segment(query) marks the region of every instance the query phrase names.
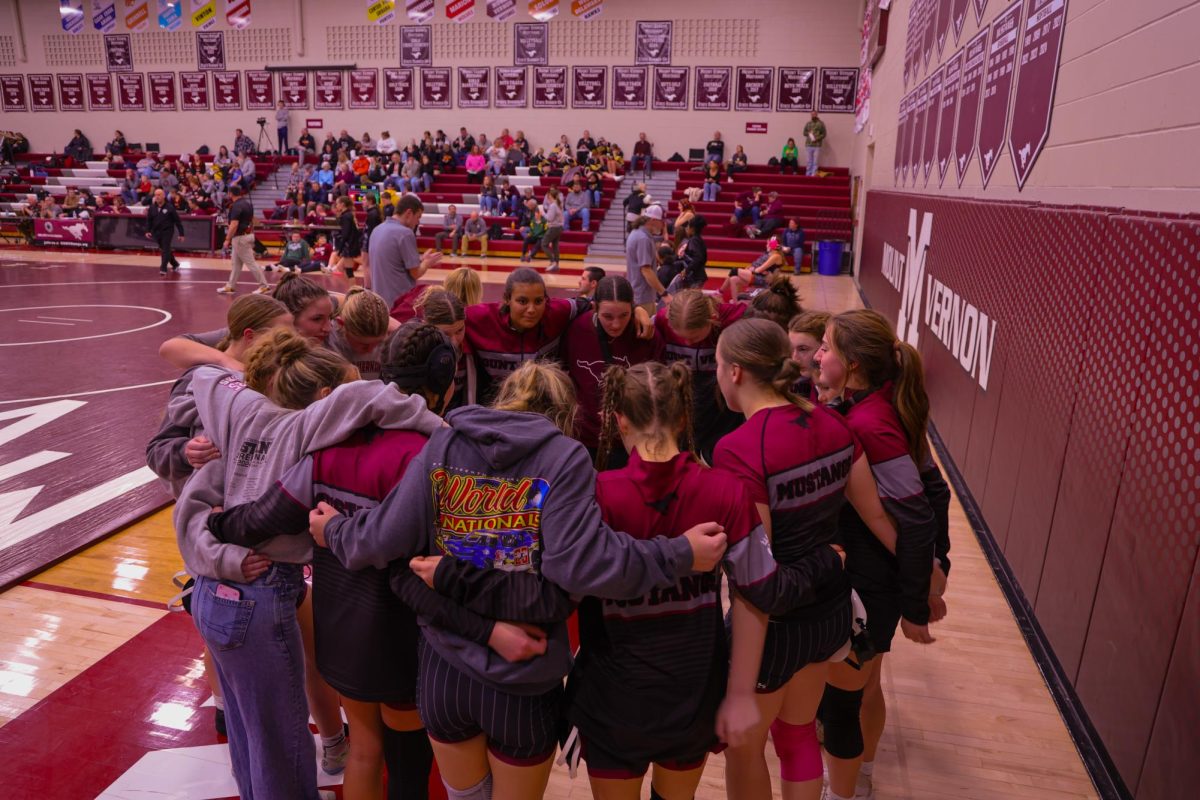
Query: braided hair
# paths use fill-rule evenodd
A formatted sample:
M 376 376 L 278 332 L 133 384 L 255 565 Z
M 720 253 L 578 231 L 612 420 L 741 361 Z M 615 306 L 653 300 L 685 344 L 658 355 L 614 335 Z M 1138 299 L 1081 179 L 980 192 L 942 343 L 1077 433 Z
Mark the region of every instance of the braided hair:
M 596 459 L 596 469 L 603 469 L 618 433 L 616 417 L 618 413 L 627 419 L 634 429 L 643 433 L 657 432 L 661 435 L 682 439 L 685 451 L 695 452 L 692 417 L 693 401 L 691 370 L 684 362 L 677 361 L 668 366 L 657 362 L 646 362 L 627 368 L 617 365 L 609 367 L 603 378 L 602 403 L 602 427 Z

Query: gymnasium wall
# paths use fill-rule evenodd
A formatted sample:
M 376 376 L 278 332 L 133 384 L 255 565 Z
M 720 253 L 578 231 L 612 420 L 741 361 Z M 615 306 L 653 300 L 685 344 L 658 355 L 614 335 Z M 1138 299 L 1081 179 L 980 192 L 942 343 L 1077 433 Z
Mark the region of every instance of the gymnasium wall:
M 1194 89 L 1200 68 L 1192 34 L 1200 25 L 1200 3 L 1166 0 L 1133 3 L 1069 0 L 1048 139 L 1021 189 L 1006 145 L 985 189 L 977 149 L 959 187 L 954 163 L 942 183 L 936 161 L 929 181 L 895 173 L 899 102 L 981 28 L 973 9 L 984 5 L 983 27 L 1011 6 L 1001 1 L 946 0 L 968 11 L 959 46 L 953 38 L 904 86 L 906 29 L 911 0 L 892 0 L 888 47 L 873 73 L 870 123 L 856 142 L 852 168 L 863 177 L 858 275 L 866 301 L 896 323 L 899 336 L 917 345 L 925 359 L 933 419 L 1074 690 L 1132 796 L 1152 800 L 1190 796 L 1200 777 L 1193 746 L 1200 670 L 1200 471 L 1200 187 L 1200 109 Z
M 860 11 L 856 0 L 761 0 L 736 6 L 721 0 L 666 0 L 650 5 L 629 0 L 603 0 L 601 16 L 584 22 L 572 16 L 570 0 L 562 0 L 559 15 L 549 22 L 549 64 L 554 65 L 634 65 L 634 21 L 673 20 L 673 66 L 736 66 L 856 67 Z M 584 128 L 630 148 L 640 132 L 645 130 L 661 157 L 704 145 L 715 130 L 721 130 L 730 154 L 735 144 L 744 144 L 753 163 L 777 156 L 787 136 L 799 137 L 808 112 L 693 111 L 695 71 L 691 69 L 688 111 L 584 109 L 487 109 L 399 110 L 294 111 L 290 120 L 293 140 L 307 118 L 322 118 L 325 130 L 346 128 L 356 135 L 388 129 L 401 142 L 437 127 L 454 136 L 460 126 L 492 136 L 502 128 L 523 129 L 533 145 L 550 147 L 563 132 L 574 142 Z M 229 28 L 219 1 L 215 31 L 225 31 L 227 70 L 262 70 L 264 66 L 345 65 L 399 67 L 399 26 L 411 24 L 400 0 L 395 21 L 383 27 L 368 22 L 367 3 L 314 0 L 253 0 L 252 26 L 242 32 Z M 131 142 L 159 141 L 166 150 L 189 152 L 200 144 L 231 144 L 235 126 L 255 137 L 255 118 L 266 114 L 273 138 L 274 122 L 271 111 L 214 111 L 202 112 L 111 112 L 3 113 L 0 127 L 25 131 L 36 151 L 60 150 L 79 126 L 99 149 L 119 127 Z M 103 40 L 91 25 L 92 0 L 85 2 L 85 30 L 74 36 L 62 32 L 58 3 L 41 0 L 0 0 L 0 74 L 105 72 Z M 513 66 L 513 23 L 532 23 L 527 0 L 517 0 L 515 16 L 503 23 L 488 19 L 485 0 L 477 0 L 474 19 L 461 25 L 446 20 L 446 0 L 437 0 L 432 21 L 433 66 Z M 196 41 L 184 1 L 184 21 L 178 32 L 159 32 L 152 18 L 150 32 L 131 34 L 135 72 L 197 71 Z M 823 114 L 829 133 L 826 158 L 829 164 L 846 165 L 851 158 L 853 114 Z M 747 122 L 767 123 L 767 134 L 744 134 Z M 120 1 L 115 33 L 127 33 Z M 19 3 L 20 29 L 12 12 Z

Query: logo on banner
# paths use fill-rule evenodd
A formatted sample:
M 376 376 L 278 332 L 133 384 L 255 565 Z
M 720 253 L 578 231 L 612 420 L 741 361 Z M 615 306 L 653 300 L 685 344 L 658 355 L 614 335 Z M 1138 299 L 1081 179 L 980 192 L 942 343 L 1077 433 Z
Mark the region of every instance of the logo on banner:
M 140 32 L 148 29 L 150 16 L 148 5 L 148 0 L 125 0 L 124 4 L 125 8 L 125 26 L 131 31 Z
M 191 22 L 192 26 L 202 30 L 206 30 L 214 26 L 217 20 L 216 5 L 216 0 L 189 0 Z
M 435 5 L 434 0 L 406 0 L 406 4 L 407 14 L 410 20 L 420 24 L 428 22 L 433 16 L 435 12 Z
M 472 19 L 475 13 L 475 0 L 447 0 L 445 8 L 446 17 L 451 20 L 457 23 L 464 23 Z
M 924 323 L 983 391 L 987 390 L 997 326 L 997 322 L 965 299 L 957 292 L 927 273 L 927 259 L 934 218 L 933 212 L 925 212 L 921 217 L 918 231 L 918 210 L 910 208 L 907 248 L 904 254 L 886 242 L 883 246 L 881 271 L 884 277 L 901 295 L 901 304 L 897 322 L 897 337 L 915 347 L 919 346 L 922 303 L 924 299 Z
M 573 16 L 586 20 L 591 20 L 601 15 L 603 11 L 603 0 L 573 0 L 571 7 Z
M 158 0 L 158 23 L 160 28 L 172 31 L 176 30 L 182 25 L 181 0 Z
M 486 12 L 488 17 L 496 21 L 504 21 L 514 16 L 516 12 L 516 0 L 487 0 L 486 5 Z
M 93 0 L 93 13 L 92 20 L 94 29 L 101 32 L 106 33 L 111 31 L 115 28 L 116 20 L 115 0 Z
M 228 24 L 237 29 L 243 29 L 250 26 L 252 14 L 251 0 L 225 0 L 225 15 Z
M 368 21 L 377 24 L 383 25 L 389 23 L 395 18 L 395 5 L 394 0 L 367 0 L 367 13 Z
M 82 0 L 60 0 L 60 13 L 62 29 L 66 32 L 72 34 L 78 34 L 82 32 L 85 26 L 83 6 Z
M 546 22 L 558 15 L 559 11 L 559 0 L 530 0 L 528 10 L 531 17 L 541 22 Z

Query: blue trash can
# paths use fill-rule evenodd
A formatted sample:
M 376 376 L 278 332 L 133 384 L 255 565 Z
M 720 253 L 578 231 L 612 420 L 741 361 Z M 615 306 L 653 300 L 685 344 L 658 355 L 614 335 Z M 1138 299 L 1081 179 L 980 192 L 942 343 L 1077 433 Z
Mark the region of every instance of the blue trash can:
M 819 275 L 832 276 L 840 275 L 842 271 L 841 265 L 844 246 L 844 241 L 821 241 L 818 246 L 818 271 Z

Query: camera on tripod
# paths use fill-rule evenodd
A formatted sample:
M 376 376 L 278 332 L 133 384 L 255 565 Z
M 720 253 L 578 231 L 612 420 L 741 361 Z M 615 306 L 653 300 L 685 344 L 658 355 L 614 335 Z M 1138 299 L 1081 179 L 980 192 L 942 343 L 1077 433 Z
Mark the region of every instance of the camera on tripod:
M 260 117 L 256 119 L 256 123 L 261 127 L 265 126 L 268 120 L 264 117 Z

